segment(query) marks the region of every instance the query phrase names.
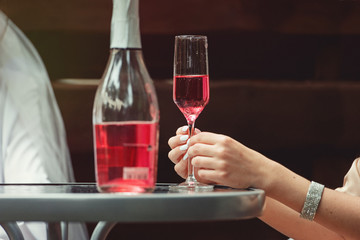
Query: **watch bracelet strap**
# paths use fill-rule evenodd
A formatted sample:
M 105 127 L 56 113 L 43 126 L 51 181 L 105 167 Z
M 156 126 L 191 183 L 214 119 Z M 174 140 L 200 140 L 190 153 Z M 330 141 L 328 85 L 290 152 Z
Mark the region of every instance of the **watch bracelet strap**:
M 305 201 L 301 212 L 300 217 L 306 219 L 310 221 L 313 221 L 318 207 L 321 199 L 324 188 L 324 185 L 312 181 L 310 184 Z

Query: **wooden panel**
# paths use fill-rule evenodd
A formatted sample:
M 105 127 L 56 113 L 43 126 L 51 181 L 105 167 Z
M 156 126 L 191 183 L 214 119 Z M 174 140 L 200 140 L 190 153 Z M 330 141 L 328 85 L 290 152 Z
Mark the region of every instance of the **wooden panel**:
M 314 1 L 268 0 L 224 0 L 220 1 L 210 0 L 142 0 L 140 4 L 141 30 L 145 61 L 153 78 L 169 78 L 172 74 L 173 41 L 176 34 L 192 33 L 209 35 L 209 58 L 212 78 L 236 78 L 322 80 L 360 80 L 360 70 L 357 65 L 360 54 L 360 50 L 357 46 L 360 38 L 360 12 L 359 3 L 351 0 L 318 0 Z M 0 0 L 0 6 L 31 40 L 42 56 L 52 79 L 71 77 L 88 78 L 99 78 L 104 70 L 108 54 L 112 0 L 71 0 L 66 1 L 54 0 Z
M 69 1 L 51 0 L 0 0 L 0 7 L 23 31 L 46 30 L 72 30 L 95 31 L 109 31 L 112 7 L 111 0 L 67 0 Z
M 183 0 L 179 1 L 169 0 L 155 0 L 147 1 L 143 0 L 140 4 L 141 24 L 143 33 L 171 33 L 176 34 L 180 33 L 229 30 L 255 30 L 272 31 L 286 33 L 330 34 L 339 33 L 349 34 L 360 33 L 360 9 L 358 1 L 346 0 L 319 0 L 315 1 L 265 0 Z M 108 31 L 112 4 L 111 0 L 73 0 L 69 1 L 51 0 L 0 0 L 0 6 L 23 30 L 63 30 Z

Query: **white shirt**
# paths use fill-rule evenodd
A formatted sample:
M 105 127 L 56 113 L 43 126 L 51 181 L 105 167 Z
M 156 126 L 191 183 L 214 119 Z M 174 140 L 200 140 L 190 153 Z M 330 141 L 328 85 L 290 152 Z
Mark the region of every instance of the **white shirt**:
M 337 191 L 344 192 L 351 195 L 360 197 L 360 158 L 356 158 L 358 159 L 354 160 L 352 165 L 350 169 L 344 178 L 344 182 L 342 187 L 336 189 Z
M 57 183 L 74 181 L 73 173 L 66 137 L 64 125 L 50 82 L 46 69 L 38 53 L 31 43 L 19 29 L 0 10 L 0 183 Z M 18 223 L 26 239 L 46 239 L 46 226 L 42 223 Z M 82 224 L 69 224 L 69 240 L 88 239 L 86 230 Z M 8 239 L 4 231 L 0 231 L 0 239 Z

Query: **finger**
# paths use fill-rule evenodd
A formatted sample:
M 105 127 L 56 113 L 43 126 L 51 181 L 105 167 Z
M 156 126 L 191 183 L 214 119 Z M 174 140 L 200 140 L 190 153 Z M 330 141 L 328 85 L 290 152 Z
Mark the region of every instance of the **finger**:
M 189 133 L 188 131 L 189 129 L 187 125 L 185 126 L 183 126 L 177 129 L 176 134 L 179 135 L 183 134 L 187 134 Z M 195 135 L 201 132 L 199 129 L 195 128 L 195 132 L 194 133 Z
M 201 178 L 198 174 L 198 170 L 200 169 L 196 168 L 194 170 L 195 177 L 199 182 L 207 184 L 217 184 L 214 182 L 210 181 L 206 179 Z
M 213 145 L 206 144 L 202 143 L 197 143 L 195 144 L 191 141 L 193 141 L 192 137 L 188 142 L 188 148 L 189 148 L 188 152 L 189 156 L 193 157 L 198 156 L 204 156 L 211 157 L 216 155 L 216 147 Z
M 186 144 L 179 146 L 175 148 L 170 151 L 169 150 L 168 156 L 171 161 L 176 164 L 183 158 L 186 153 L 188 149 L 188 145 Z
M 225 140 L 230 138 L 224 135 L 207 132 L 201 132 L 192 137 L 191 138 L 191 143 L 190 145 L 201 142 L 202 143 L 209 144 L 213 144 L 213 145 L 217 143 L 227 141 Z
M 218 172 L 211 169 L 198 169 L 197 173 L 199 177 L 205 181 L 211 182 L 215 184 L 218 184 L 223 185 L 225 184 L 221 182 L 221 179 Z
M 220 162 L 215 160 L 215 159 L 211 157 L 201 156 L 196 156 L 191 159 L 191 161 L 192 165 L 197 168 L 202 169 L 210 169 L 215 170 L 220 168 L 221 164 Z
M 185 126 L 179 127 L 176 132 L 176 135 L 187 134 L 188 134 L 188 127 L 186 124 Z
M 171 137 L 168 141 L 168 145 L 169 145 L 171 149 L 173 149 L 178 146 L 181 145 L 182 145 L 186 144 L 189 138 L 189 135 L 176 135 L 178 136 Z
M 187 178 L 188 172 L 187 166 L 188 164 L 188 159 L 184 160 L 182 160 L 177 163 L 174 167 L 174 169 L 179 176 L 185 179 Z

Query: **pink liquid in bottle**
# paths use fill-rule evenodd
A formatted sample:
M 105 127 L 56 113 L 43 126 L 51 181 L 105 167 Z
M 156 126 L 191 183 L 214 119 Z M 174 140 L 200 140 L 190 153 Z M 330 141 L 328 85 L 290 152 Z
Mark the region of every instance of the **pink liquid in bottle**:
M 111 122 L 104 124 L 95 124 L 96 146 L 96 158 L 97 170 L 96 174 L 98 186 L 103 192 L 145 192 L 150 191 L 154 188 L 156 181 L 158 145 L 157 147 L 158 130 L 158 124 L 154 122 L 147 122 L 136 121 L 132 122 Z

